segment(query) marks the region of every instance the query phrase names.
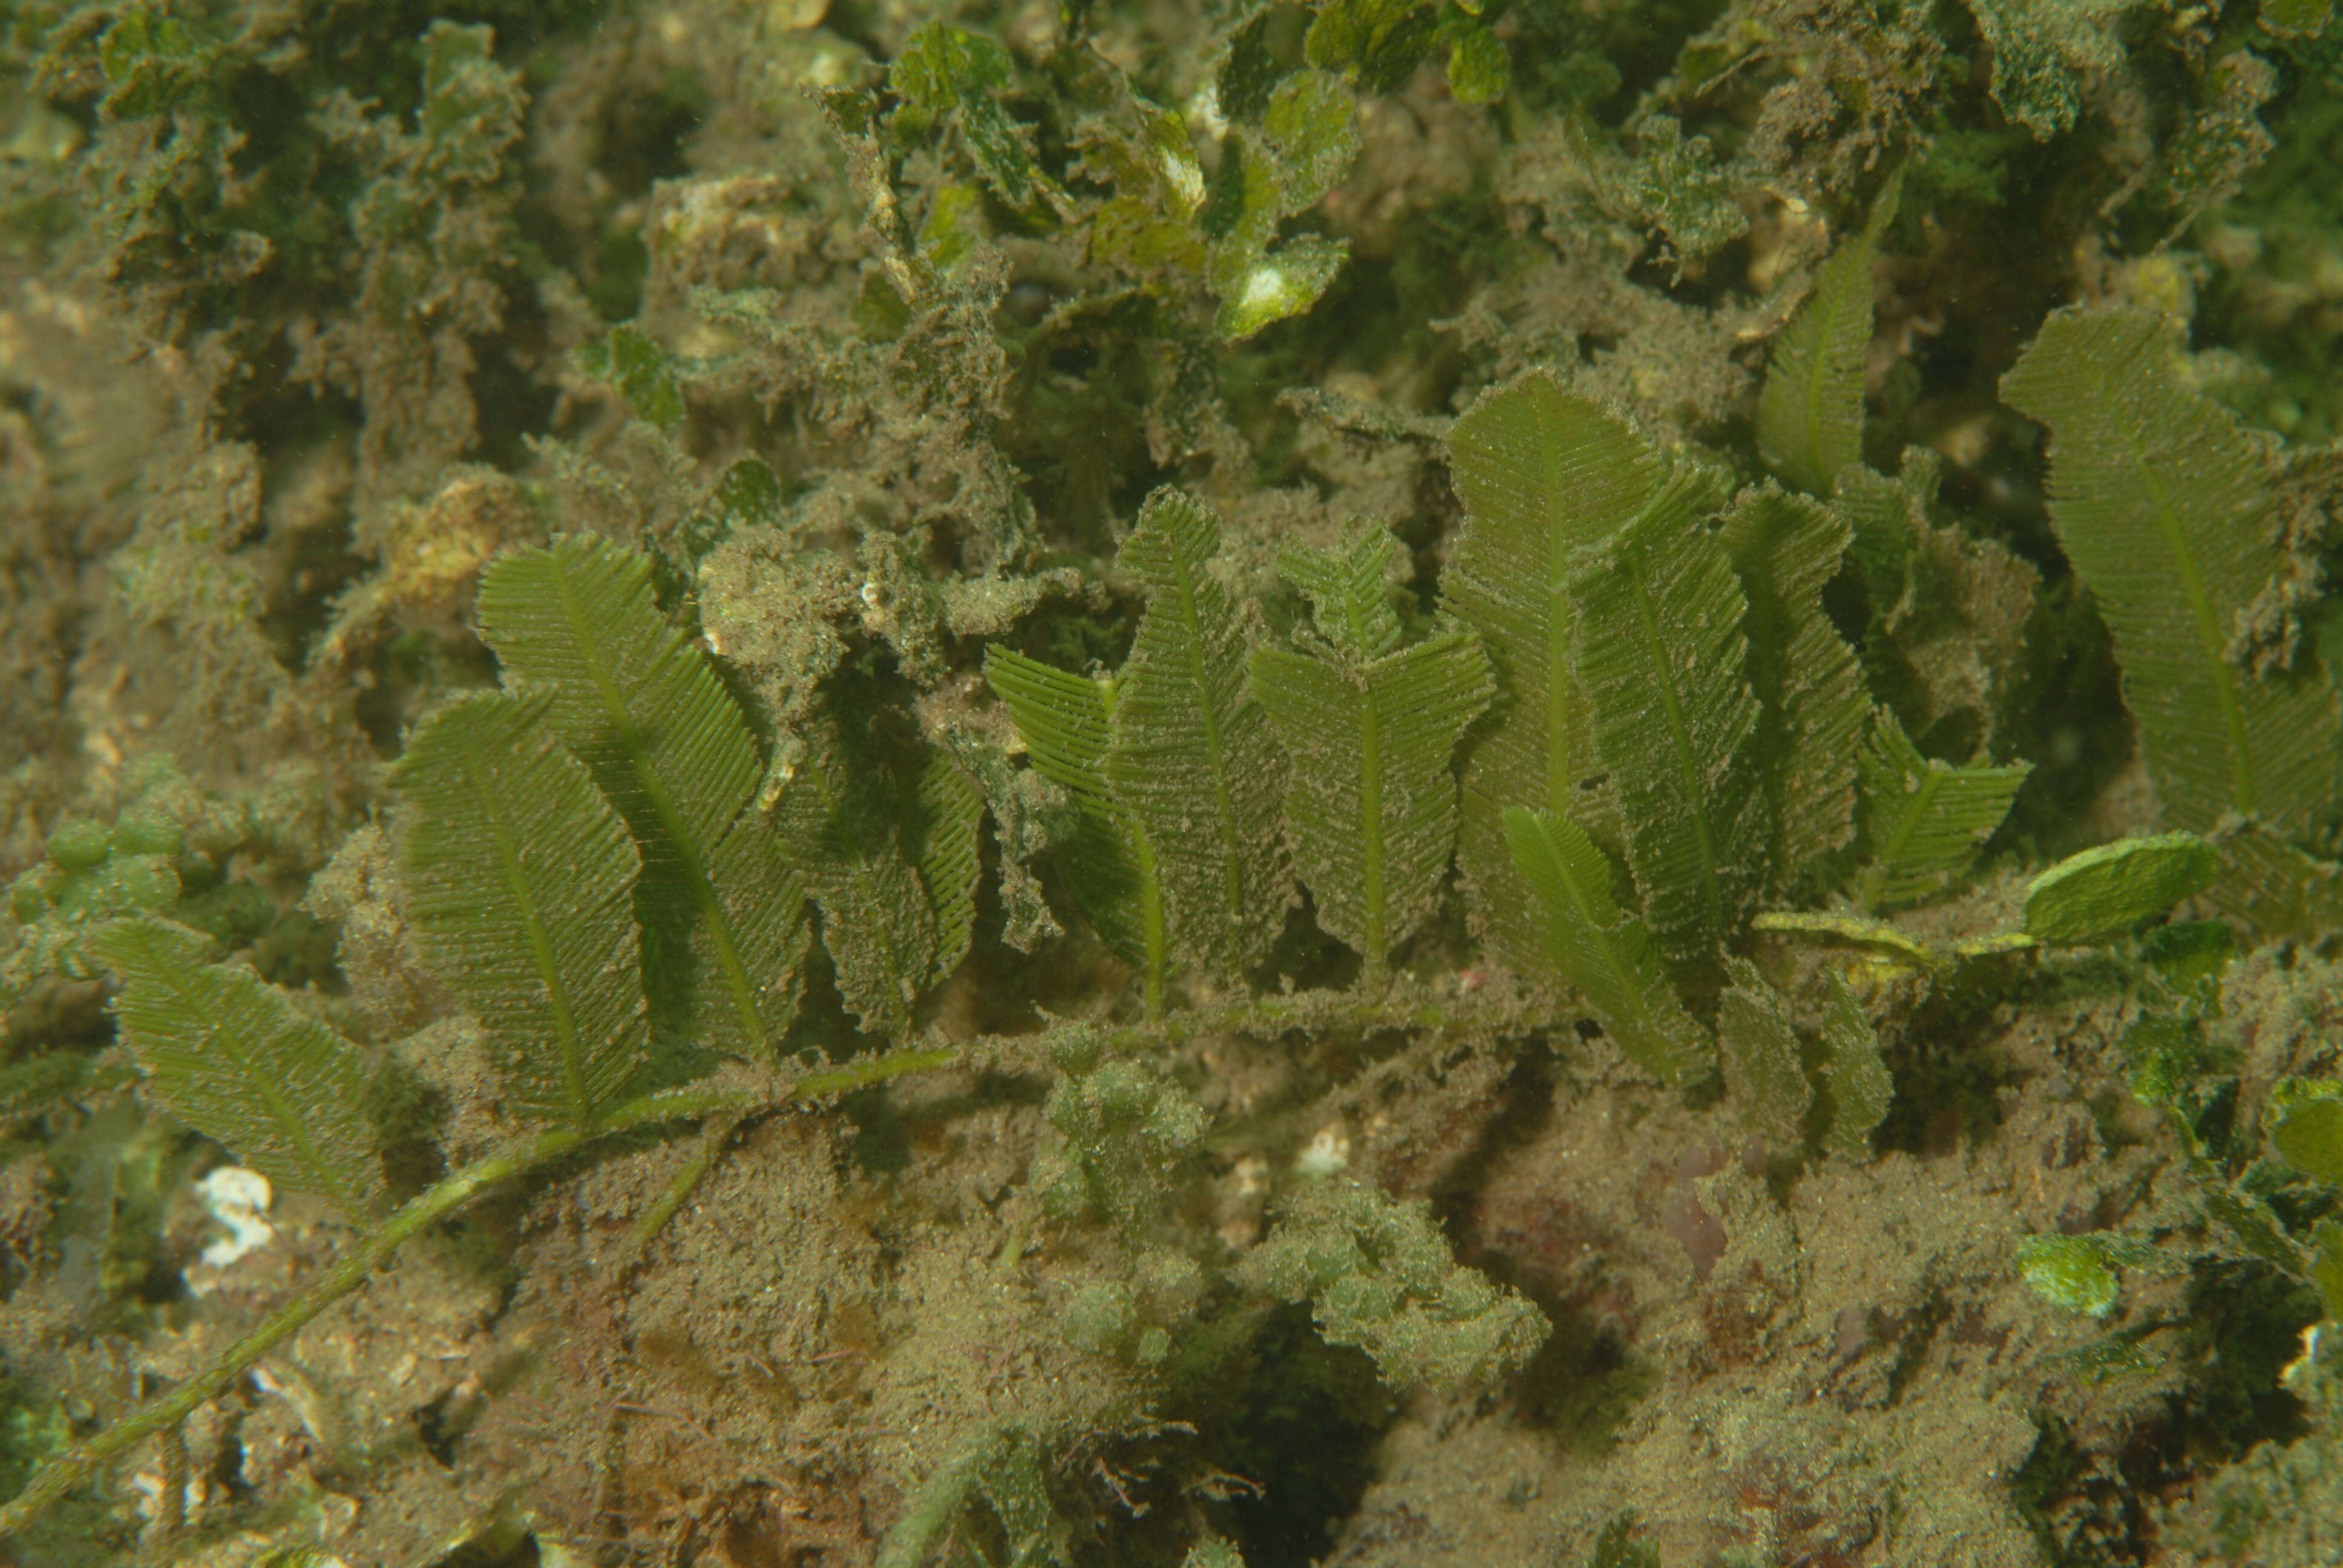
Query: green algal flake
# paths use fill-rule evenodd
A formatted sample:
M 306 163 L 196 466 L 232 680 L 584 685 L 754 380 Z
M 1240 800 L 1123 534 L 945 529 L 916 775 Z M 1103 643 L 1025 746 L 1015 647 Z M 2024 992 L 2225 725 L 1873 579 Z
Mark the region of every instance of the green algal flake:
M 2136 1020 L 2117 1040 L 2117 1050 L 2129 1070 L 2128 1088 L 2143 1104 L 2177 1108 L 2190 1120 L 2202 1109 L 2207 1078 L 2221 1069 L 2224 1055 L 2207 1039 L 2201 1019 L 2151 1013 Z
M 1198 218 L 1214 236 L 1207 279 L 1219 303 L 1214 330 L 1232 343 L 1309 309 L 1331 286 L 1348 256 L 1348 242 L 1306 233 L 1278 244 L 1280 223 L 1315 206 L 1347 172 L 1360 145 L 1356 109 L 1348 88 L 1322 71 L 1302 71 L 1285 76 L 1270 94 L 1260 126 L 1238 126 L 1224 138 L 1217 190 Z
M 2330 1216 L 2317 1222 L 2309 1238 L 2309 1255 L 2305 1270 L 2308 1279 L 2320 1292 L 2330 1323 L 2343 1321 L 2343 1222 Z
M 2174 216 L 2176 228 L 2237 196 L 2247 177 L 2267 160 L 2276 143 L 2259 113 L 2281 90 L 2279 68 L 2248 50 L 2240 49 L 2214 62 L 2206 74 L 2206 103 L 2165 146 L 2154 192 Z
M 201 90 L 205 73 L 224 54 L 219 45 L 199 39 L 176 17 L 143 7 L 126 10 L 111 23 L 99 41 L 97 56 L 100 71 L 110 88 L 101 106 L 108 118 L 126 120 L 160 114 Z
M 2261 453 L 2234 416 L 2184 383 L 2177 360 L 2176 324 L 2148 308 L 2118 307 L 2056 312 L 2002 386 L 2010 403 L 2051 427 L 2050 515 L 2062 546 L 2107 618 L 2124 672 L 2124 689 L 2164 811 L 2171 825 L 2206 833 L 2230 811 L 2259 819 L 2282 833 L 2303 836 L 2326 820 L 2335 799 L 2338 732 L 2336 694 L 2319 659 L 2307 652 L 2293 671 L 2258 675 L 2233 655 L 2237 624 L 2274 581 L 2292 575 L 2294 563 L 2271 539 L 2274 497 Z
M 423 145 L 422 172 L 440 181 L 488 182 L 500 175 L 505 149 L 519 136 L 522 99 L 515 91 L 512 74 L 496 63 L 494 30 L 486 25 L 462 25 L 442 19 L 433 21 L 423 36 L 423 102 L 417 114 L 417 131 Z
M 2207 1001 L 2217 998 L 2220 980 L 2237 954 L 2236 937 L 2227 922 L 2216 919 L 2171 921 L 2148 932 L 2140 941 L 2139 958 L 2166 981 L 2181 993 Z
M 1218 269 L 1215 282 L 1222 297 L 1215 319 L 1215 330 L 1229 342 L 1242 341 L 1271 325 L 1307 311 L 1332 283 L 1348 256 L 1348 242 L 1302 235 L 1271 252 L 1245 256 L 1240 264 Z
M 630 1076 L 645 1050 L 645 1010 L 633 902 L 639 859 L 620 816 L 597 788 L 587 766 L 564 749 L 548 720 L 548 700 L 480 694 L 459 698 L 437 709 L 417 728 L 396 772 L 406 803 L 403 859 L 409 920 L 432 968 L 482 1022 L 512 1111 L 527 1120 L 588 1129 Z
M 202 961 L 208 943 L 200 934 L 151 918 L 113 922 L 90 940 L 91 953 L 113 970 L 121 985 L 114 1005 L 123 1038 L 162 1102 L 188 1125 L 222 1144 L 283 1190 L 317 1193 L 353 1220 L 364 1221 L 381 1195 L 374 1135 L 365 1121 L 366 1070 L 352 1044 L 247 970 Z
M 1734 197 L 1735 177 L 1719 161 L 1712 140 L 1704 134 L 1685 135 L 1677 120 L 1663 113 L 1644 116 L 1632 127 L 1635 156 L 1604 170 L 1599 188 L 1606 206 L 1622 216 L 1661 233 L 1678 264 L 1700 261 L 1747 231 L 1748 218 Z
M 1505 45 L 1493 30 L 1462 8 L 1451 7 L 1443 15 L 1440 33 L 1451 49 L 1445 71 L 1452 96 L 1461 103 L 1478 105 L 1494 104 L 1503 97 L 1511 84 L 1511 63 Z
M 1994 49 L 1990 90 L 2003 111 L 2042 141 L 2073 127 L 2082 109 L 2082 87 L 2091 76 L 2116 71 L 2124 64 L 2123 49 L 2115 31 L 2118 19 L 2139 0 L 1968 0 L 1980 32 Z
M 1681 1083 L 1704 1077 L 1715 1053 L 1714 1042 L 1684 1008 L 1642 920 L 1619 910 L 1613 890 L 1614 869 L 1608 858 L 1578 825 L 1554 814 L 1512 808 L 1503 814 L 1503 826 L 1521 885 L 1538 902 L 1548 963 L 1573 987 L 1625 1055 L 1667 1083 Z
M 2045 943 L 2079 943 L 2114 935 L 2206 890 L 2221 871 L 2218 850 L 2193 834 L 2175 833 L 2121 840 L 2073 855 L 2034 879 L 2026 888 L 2023 925 L 2026 934 Z
M 1263 956 L 1282 928 L 1291 878 L 1278 828 L 1288 765 L 1264 710 L 1248 690 L 1246 642 L 1236 605 L 1208 567 L 1221 541 L 1217 522 L 1201 505 L 1168 488 L 1151 496 L 1120 556 L 1121 568 L 1146 586 L 1149 603 L 1118 689 L 1105 771 L 1115 797 L 1147 836 L 1158 857 L 1174 944 L 1184 954 L 1225 977 L 1240 977 Z
M 1318 11 L 1303 44 L 1309 63 L 1322 69 L 1339 72 L 1373 92 L 1383 93 L 1396 88 L 1429 52 L 1438 33 L 1438 9 L 1423 0 L 1331 0 Z
M 804 882 L 753 804 L 766 768 L 739 706 L 719 680 L 705 653 L 664 618 L 652 597 L 650 558 L 577 535 L 546 548 L 499 558 L 483 573 L 477 604 L 481 633 L 518 689 L 548 695 L 548 719 L 626 819 L 644 861 L 638 899 L 655 1025 L 739 1054 L 772 1061 L 793 1015 L 806 935 Z
M 887 132 L 900 146 L 916 143 L 945 126 L 957 126 L 960 142 L 981 180 L 1011 209 L 1036 216 L 1062 204 L 1064 196 L 1041 168 L 1030 145 L 1028 131 L 1009 115 L 1001 95 L 1014 84 L 1015 64 L 1006 48 L 992 39 L 935 21 L 914 31 L 888 69 L 887 88 L 898 102 L 887 118 Z
M 2334 0 L 2266 0 L 2259 9 L 2259 18 L 2263 26 L 2278 36 L 2287 38 L 2311 38 L 2325 31 L 2334 17 Z
M 1383 976 L 1389 951 L 1433 910 L 1453 852 L 1458 812 L 1450 759 L 1465 727 L 1483 709 L 1492 691 L 1486 660 L 1471 633 L 1452 630 L 1403 649 L 1384 575 L 1398 546 L 1384 529 L 1356 532 L 1343 556 L 1289 546 L 1280 556 L 1282 573 L 1316 600 L 1319 635 L 1294 650 L 1262 648 L 1252 654 L 1251 686 L 1294 765 L 1286 807 L 1302 879 L 1315 895 L 1319 924 L 1363 953 L 1370 985 Z
M 899 99 L 895 127 L 900 134 L 919 135 L 971 96 L 1007 88 L 1014 77 L 1014 62 L 1005 48 L 994 39 L 937 23 L 930 23 L 912 33 L 889 67 L 886 87 Z
M 2027 1237 L 2020 1245 L 2016 1264 L 2020 1276 L 2043 1299 L 2065 1310 L 2094 1317 L 2105 1316 L 2114 1306 L 2118 1295 L 2117 1282 L 2100 1243 L 2094 1237 L 2051 1235 Z
M 2155 1325 L 2135 1324 L 2118 1332 L 2100 1336 L 2075 1349 L 2050 1353 L 2038 1363 L 2044 1371 L 2071 1377 L 2088 1387 L 2099 1387 L 2118 1379 L 2149 1376 L 2166 1365 L 2167 1357 L 2160 1352 L 2143 1349 L 2137 1341 Z
M 586 343 L 577 350 L 578 367 L 588 375 L 616 388 L 636 416 L 670 434 L 680 426 L 687 413 L 676 368 L 669 357 L 639 327 L 624 324 L 612 327 L 601 340 Z
M 2343 1185 L 2343 1083 L 2331 1080 L 2309 1081 L 2283 1080 L 2273 1093 L 2269 1126 L 2272 1144 L 2288 1164 L 2318 1181 Z
M 970 256 L 987 236 L 981 190 L 973 185 L 948 183 L 937 187 L 919 235 L 920 250 L 938 270 L 948 273 Z
M 2190 1158 L 2197 1196 L 2206 1214 L 2227 1232 L 2227 1242 L 2243 1255 L 2265 1261 L 2297 1277 L 2301 1277 L 2309 1258 L 2264 1198 L 2224 1176 L 2221 1171 L 2200 1153 Z
M 1536 373 L 1480 401 L 1452 432 L 1450 461 L 1468 519 L 1442 581 L 1445 608 L 1477 634 L 1490 659 L 1498 696 L 1468 736 L 1463 771 L 1459 859 L 1474 913 L 1495 955 L 1523 976 L 1541 973 L 1550 962 L 1538 906 L 1515 870 L 1503 821 L 1507 808 L 1520 806 L 1595 821 L 1604 810 L 1591 714 L 1571 662 L 1572 611 L 1564 586 L 1577 554 L 1605 540 L 1644 508 L 1659 479 L 1660 456 L 1614 409 L 1567 390 L 1550 376 Z
M 1246 1568 L 1242 1553 L 1235 1545 L 1218 1534 L 1208 1535 L 1194 1544 L 1182 1560 L 1182 1568 Z
M 1337 78 L 1322 71 L 1304 70 L 1287 75 L 1273 91 L 1262 119 L 1262 131 L 1274 153 L 1283 208 L 1296 214 L 1315 205 L 1347 174 L 1361 147 L 1357 109 L 1351 93 Z

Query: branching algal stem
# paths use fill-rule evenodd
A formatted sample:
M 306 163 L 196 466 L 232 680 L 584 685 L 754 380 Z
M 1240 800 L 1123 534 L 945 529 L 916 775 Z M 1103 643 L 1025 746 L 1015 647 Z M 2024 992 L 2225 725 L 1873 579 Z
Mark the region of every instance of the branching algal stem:
M 940 1048 L 894 1052 L 802 1076 L 782 1091 L 669 1092 L 647 1096 L 612 1108 L 589 1130 L 561 1128 L 542 1132 L 503 1153 L 475 1163 L 410 1201 L 266 1322 L 236 1342 L 207 1368 L 121 1422 L 90 1437 L 44 1466 L 15 1499 L 0 1509 L 0 1538 L 20 1530 L 94 1470 L 158 1431 L 175 1426 L 228 1387 L 260 1358 L 360 1285 L 408 1240 L 489 1188 L 527 1172 L 598 1136 L 667 1121 L 711 1116 L 736 1117 L 950 1065 L 958 1058 L 953 1050 Z

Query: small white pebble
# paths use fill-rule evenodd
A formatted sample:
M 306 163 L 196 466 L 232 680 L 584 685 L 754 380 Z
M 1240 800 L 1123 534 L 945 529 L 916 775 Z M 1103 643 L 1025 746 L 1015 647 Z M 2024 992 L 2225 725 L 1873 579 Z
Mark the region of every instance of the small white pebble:
M 1350 1151 L 1350 1140 L 1338 1125 L 1331 1125 L 1320 1130 L 1296 1161 L 1297 1171 L 1305 1177 L 1322 1180 L 1338 1173 L 1347 1167 Z
M 273 1241 L 275 1231 L 266 1217 L 274 1198 L 269 1181 L 260 1172 L 231 1165 L 211 1171 L 196 1184 L 205 1207 L 229 1234 L 205 1246 L 200 1261 L 215 1269 L 223 1269 Z

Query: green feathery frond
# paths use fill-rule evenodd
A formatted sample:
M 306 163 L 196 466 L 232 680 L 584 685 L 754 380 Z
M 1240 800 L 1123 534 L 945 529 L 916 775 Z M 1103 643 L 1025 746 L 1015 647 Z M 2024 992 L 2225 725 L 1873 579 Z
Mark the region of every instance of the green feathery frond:
M 804 884 L 752 806 L 765 767 L 743 713 L 699 649 L 658 610 L 649 557 L 588 536 L 569 536 L 547 548 L 499 558 L 483 571 L 478 599 L 478 628 L 518 691 L 548 693 L 548 719 L 626 819 L 643 859 L 638 900 L 654 1021 L 685 1037 L 770 1062 L 794 1014 L 806 939 Z
M 1175 945 L 1223 977 L 1240 977 L 1265 955 L 1281 930 L 1290 898 L 1290 869 L 1278 829 L 1287 767 L 1263 710 L 1247 690 L 1246 645 L 1237 608 L 1207 568 L 1221 541 L 1217 523 L 1205 508 L 1173 489 L 1151 496 L 1120 556 L 1121 568 L 1146 585 L 1149 603 L 1118 687 L 1106 772 L 1116 799 L 1130 811 L 1156 850 Z
M 1801 1142 L 1813 1093 L 1803 1067 L 1797 1033 L 1786 1001 L 1752 963 L 1738 958 L 1728 960 L 1729 983 L 1718 1001 L 1719 1062 L 1726 1087 L 1751 1127 L 1777 1150 L 1795 1149 Z
M 967 955 L 972 940 L 980 864 L 979 832 L 984 811 L 984 797 L 973 781 L 941 751 L 932 749 L 921 759 L 905 836 L 905 849 L 926 895 L 935 920 L 936 947 L 922 984 L 934 984 L 949 977 Z
M 1827 508 L 1769 486 L 1745 491 L 1723 520 L 1720 536 L 1738 574 L 1747 602 L 1748 675 L 1762 710 L 1754 749 L 1771 803 L 1773 846 L 1769 860 L 1772 888 L 1783 888 L 1846 845 L 1853 833 L 1857 748 L 1870 705 L 1860 663 L 1822 608 L 1821 592 L 1838 570 L 1852 533 L 1846 521 Z
M 1538 906 L 1515 869 L 1503 819 L 1507 807 L 1524 806 L 1598 822 L 1604 807 L 1597 782 L 1602 773 L 1584 695 L 1571 668 L 1571 611 L 1563 587 L 1577 553 L 1604 541 L 1644 508 L 1661 477 L 1662 457 L 1615 409 L 1569 391 L 1549 374 L 1534 373 L 1477 403 L 1453 427 L 1449 459 L 1468 518 L 1442 585 L 1445 607 L 1478 636 L 1492 665 L 1497 698 L 1468 736 L 1462 781 L 1459 859 L 1473 910 L 1496 955 L 1521 974 L 1541 973 L 1548 960 Z
M 1870 1156 L 1872 1132 L 1885 1118 L 1893 1099 L 1893 1080 L 1882 1059 L 1877 1031 L 1844 977 L 1835 969 L 1825 971 L 1830 995 L 1823 1013 L 1821 1037 L 1824 1049 L 1823 1078 L 1829 1093 L 1832 1111 L 1825 1142 L 1834 1155 L 1855 1162 Z
M 1459 739 L 1493 694 L 1486 660 L 1470 632 L 1450 631 L 1407 648 L 1395 648 L 1399 623 L 1392 617 L 1388 637 L 1373 611 L 1383 607 L 1382 565 L 1396 543 L 1378 528 L 1356 540 L 1343 559 L 1288 549 L 1280 556 L 1305 574 L 1294 579 L 1318 600 L 1322 637 L 1298 649 L 1257 649 L 1252 656 L 1252 689 L 1295 766 L 1286 808 L 1303 879 L 1315 894 L 1318 920 L 1326 930 L 1363 953 L 1369 983 L 1381 980 L 1390 951 L 1435 907 L 1455 842 L 1456 785 L 1449 764 Z M 1351 586 L 1321 595 L 1310 579 Z
M 1525 888 L 1543 904 L 1549 960 L 1580 996 L 1624 1053 L 1668 1083 L 1681 1083 L 1705 1076 L 1715 1053 L 1714 1041 L 1684 1008 L 1641 920 L 1620 910 L 1613 891 L 1613 868 L 1607 856 L 1578 825 L 1550 812 L 1512 808 L 1502 819 L 1514 864 Z
M 1865 833 L 1870 861 L 1861 879 L 1861 900 L 1867 910 L 1913 902 L 1941 891 L 1967 869 L 1978 848 L 1999 826 L 2032 769 L 2030 764 L 1952 766 L 1921 757 L 1892 713 L 1883 708 L 1875 712 L 1871 730 L 1858 759 Z
M 1361 659 L 1373 659 L 1394 649 L 1403 638 L 1402 622 L 1392 603 L 1388 577 L 1401 546 L 1386 528 L 1362 525 L 1352 531 L 1341 554 L 1298 543 L 1281 546 L 1277 559 L 1279 574 L 1311 598 L 1318 633 L 1334 647 Z
M 1066 872 L 1084 914 L 1111 951 L 1141 970 L 1150 1015 L 1160 1012 L 1168 955 L 1165 914 L 1154 849 L 1138 819 L 1114 798 L 1104 770 L 1111 739 L 1116 686 L 1111 679 L 1094 679 L 1058 669 L 996 646 L 986 652 L 985 674 L 993 690 L 1009 709 L 1034 770 L 1065 790 L 1079 815 L 1079 825 L 1065 849 Z
M 2343 864 L 2313 856 L 2258 822 L 2237 819 L 2227 821 L 2212 838 L 2224 860 L 2221 876 L 2207 896 L 2223 912 L 2248 922 L 2269 938 L 2301 937 L 2343 927 Z
M 1864 365 L 1874 331 L 1873 276 L 1880 236 L 1895 215 L 1900 192 L 1900 172 L 1878 196 L 1864 231 L 1842 244 L 1817 272 L 1812 292 L 1775 340 L 1759 405 L 1757 431 L 1760 454 L 1769 468 L 1800 490 L 1827 496 L 1840 469 L 1861 461 L 1865 412 Z
M 1745 598 L 1724 547 L 1696 515 L 1699 491 L 1673 478 L 1614 539 L 1584 558 L 1566 583 L 1574 612 L 1574 667 L 1593 720 L 1595 746 L 1619 799 L 1628 856 L 1654 938 L 1677 973 L 1691 980 L 1713 974 L 1724 945 L 1738 934 L 1763 885 L 1769 828 L 1752 749 L 1760 709 L 1745 675 Z
M 936 979 L 938 960 L 944 950 L 937 910 L 906 839 L 920 843 L 925 809 L 916 787 L 899 787 L 888 761 L 836 726 L 824 726 L 789 771 L 770 816 L 790 860 L 805 869 L 810 895 L 821 914 L 823 945 L 830 956 L 842 1000 L 870 1031 L 900 1040 L 909 1035 L 918 994 Z
M 588 1129 L 634 1070 L 645 1049 L 645 1009 L 633 898 L 640 860 L 620 817 L 546 720 L 548 700 L 481 692 L 446 703 L 419 725 L 395 774 L 407 803 L 403 853 L 409 920 L 434 970 L 480 1020 L 505 1083 L 510 1110 L 525 1119 Z
M 2273 493 L 2260 453 L 2236 417 L 2186 384 L 2177 361 L 2177 325 L 2146 307 L 2056 312 L 2001 387 L 2007 402 L 2051 428 L 2050 515 L 2061 544 L 2108 622 L 2152 779 L 2172 826 L 2207 832 L 2232 810 L 2299 838 L 2326 819 L 2336 798 L 2338 727 L 2336 693 L 2315 649 L 2304 648 L 2292 671 L 2257 675 L 2235 643 L 2239 620 L 2293 566 L 2272 538 Z
M 87 943 L 93 956 L 112 969 L 121 984 L 114 1003 L 122 1037 L 160 1100 L 188 1126 L 216 1141 L 281 1189 L 322 1195 L 350 1219 L 365 1220 L 382 1192 L 376 1141 L 363 1113 L 367 1080 L 360 1054 L 348 1041 L 247 970 L 204 961 L 208 938 L 154 919 L 136 919 L 104 926 Z

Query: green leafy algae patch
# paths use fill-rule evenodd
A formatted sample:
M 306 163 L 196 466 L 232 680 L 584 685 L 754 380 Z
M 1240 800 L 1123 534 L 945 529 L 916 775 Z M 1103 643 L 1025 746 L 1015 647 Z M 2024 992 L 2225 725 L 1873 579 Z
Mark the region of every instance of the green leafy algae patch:
M 2335 1358 L 2343 1352 L 2342 711 L 2333 677 L 2338 242 L 2332 6 L 2246 0 L 2210 21 L 2138 4 L 1358 1 L 993 10 L 799 0 L 397 5 L 62 0 L 0 11 L 0 1554 L 11 1563 L 977 1568 L 2323 1564 L 2335 1560 Z

